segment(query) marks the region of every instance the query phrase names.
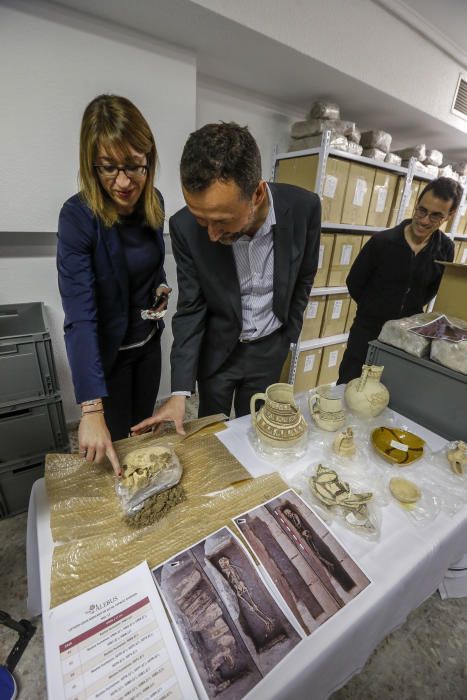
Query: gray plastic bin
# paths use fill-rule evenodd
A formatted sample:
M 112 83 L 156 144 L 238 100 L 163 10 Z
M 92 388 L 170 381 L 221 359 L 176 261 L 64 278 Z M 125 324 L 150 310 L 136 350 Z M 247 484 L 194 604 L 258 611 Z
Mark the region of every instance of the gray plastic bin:
M 66 451 L 68 447 L 68 436 L 63 411 L 61 399 L 52 399 L 50 400 L 12 405 L 0 409 L 0 465 L 25 457 L 42 453 L 61 451 Z
M 36 399 L 54 396 L 59 389 L 51 342 L 46 320 L 44 306 L 41 302 L 32 302 L 27 304 L 7 305 L 0 306 L 0 407 L 19 401 L 31 401 Z
M 389 407 L 449 440 L 467 440 L 467 375 L 448 369 L 429 359 L 415 357 L 401 350 L 376 340 L 370 343 L 366 363 L 384 366 L 382 381 L 390 393 Z
M 26 511 L 28 508 L 30 494 L 33 483 L 44 475 L 44 455 L 37 455 L 26 459 L 9 464 L 4 466 L 0 465 L 0 519 L 5 517 L 14 515 Z

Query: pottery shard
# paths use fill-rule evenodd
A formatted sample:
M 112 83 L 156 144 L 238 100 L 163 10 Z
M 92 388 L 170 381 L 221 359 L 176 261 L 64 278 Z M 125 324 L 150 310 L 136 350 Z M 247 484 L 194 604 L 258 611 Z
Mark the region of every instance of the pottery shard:
M 395 478 L 390 479 L 389 486 L 391 493 L 396 499 L 402 503 L 407 503 L 411 504 L 416 502 L 421 498 L 421 493 L 418 487 L 412 482 L 403 478 Z

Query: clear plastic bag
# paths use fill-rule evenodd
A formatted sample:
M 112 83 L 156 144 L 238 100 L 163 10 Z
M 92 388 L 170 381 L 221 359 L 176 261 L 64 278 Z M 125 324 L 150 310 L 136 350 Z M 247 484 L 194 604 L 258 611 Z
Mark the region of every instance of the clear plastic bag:
M 320 100 L 313 102 L 308 115 L 310 119 L 331 119 L 336 120 L 340 119 L 340 109 L 338 105 L 334 103 Z
M 379 161 L 384 162 L 386 156 L 386 152 L 380 149 L 376 148 L 364 148 L 362 152 L 363 157 L 365 157 Z
M 410 482 L 418 492 L 418 499 L 412 502 L 402 502 L 392 495 L 393 502 L 416 524 L 422 525 L 427 521 L 431 521 L 435 519 L 441 510 L 441 499 L 435 484 L 426 477 L 422 477 L 420 471 L 415 475 L 405 470 L 403 474 L 399 473 L 387 476 L 387 485 L 389 493 L 391 493 L 390 484 L 392 479 L 401 479 Z
M 417 357 L 425 357 L 429 355 L 430 349 L 430 340 L 424 337 L 410 331 L 410 329 L 418 326 L 422 326 L 436 319 L 440 314 L 430 312 L 388 321 L 384 324 L 378 338 L 381 341 L 390 345 L 401 349 L 408 353 Z
M 364 149 L 378 149 L 387 153 L 390 151 L 392 140 L 392 135 L 382 130 L 370 130 L 362 133 L 360 142 Z
M 326 522 L 331 522 L 335 520 L 351 531 L 360 535 L 369 540 L 378 540 L 381 532 L 381 497 L 384 492 L 380 478 L 371 470 L 358 473 L 332 461 L 326 461 L 325 465 L 320 462 L 311 464 L 288 482 L 301 496 L 322 518 Z M 316 489 L 313 485 L 315 480 L 321 478 L 332 480 L 332 489 L 342 500 L 342 504 L 329 505 L 317 495 Z M 354 503 L 360 499 L 360 503 Z
M 394 153 L 391 152 L 386 154 L 385 158 L 385 162 L 393 165 L 400 166 L 402 161 L 402 158 L 398 155 Z
M 123 478 L 115 480 L 115 489 L 125 516 L 135 516 L 143 507 L 145 502 L 148 498 L 165 491 L 177 485 L 181 479 L 183 473 L 183 469 L 174 451 L 170 447 L 153 446 L 134 450 L 127 455 L 122 465 L 123 471 Z

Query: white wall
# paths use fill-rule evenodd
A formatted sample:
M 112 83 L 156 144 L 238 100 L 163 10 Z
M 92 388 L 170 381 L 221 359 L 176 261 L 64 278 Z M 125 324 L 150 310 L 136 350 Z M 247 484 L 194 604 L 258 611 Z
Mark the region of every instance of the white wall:
M 109 29 L 90 19 L 77 22 L 74 14 L 51 11 L 48 5 L 46 17 L 0 6 L 0 68 L 2 75 L 0 150 L 3 162 L 10 166 L 0 168 L 0 191 L 13 193 L 2 204 L 0 231 L 55 231 L 59 207 L 76 189 L 78 166 L 78 144 L 80 123 L 84 108 L 93 97 L 104 92 L 125 95 L 139 107 L 153 129 L 160 152 L 159 183 L 167 202 L 168 211 L 175 211 L 183 201 L 178 184 L 178 162 L 187 134 L 195 124 L 196 63 L 193 54 L 165 46 L 127 30 Z M 30 7 L 42 8 L 41 2 Z
M 304 114 L 300 113 L 286 105 L 275 104 L 259 95 L 247 92 L 229 84 L 213 80 L 201 75 L 198 79 L 196 123 L 198 128 L 209 122 L 226 121 L 234 121 L 243 126 L 247 125 L 257 142 L 261 152 L 263 176 L 266 180 L 271 180 L 273 150 L 276 146 L 280 152 L 287 150 L 291 123 L 296 120 L 304 118 Z
M 235 0 L 191 0 L 199 5 L 289 47 L 374 87 L 385 93 L 467 133 L 467 122 L 451 114 L 450 109 L 459 74 L 463 66 L 417 32 L 371 0 L 267 0 Z M 447 13 L 449 8 L 440 3 Z
M 38 232 L 55 232 L 59 209 L 65 199 L 76 191 L 79 127 L 84 106 L 97 94 L 108 92 L 125 95 L 134 101 L 146 117 L 154 132 L 160 156 L 160 168 L 157 183 L 165 197 L 167 218 L 183 204 L 178 175 L 178 164 L 185 139 L 196 125 L 196 66 L 194 56 L 125 31 L 102 27 L 97 22 L 88 30 L 69 13 L 49 9 L 38 14 L 34 10 L 43 8 L 39 2 L 32 5 L 30 12 L 0 6 L 0 64 L 2 92 L 0 118 L 0 151 L 3 165 L 0 169 L 0 190 L 3 196 L 0 212 L 0 303 L 44 301 L 46 305 L 67 421 L 75 421 L 78 416 L 63 341 L 63 313 L 57 287 L 55 260 L 55 236 L 45 236 Z M 172 339 L 169 320 L 163 339 L 164 366 L 160 394 L 165 397 L 170 391 L 169 353 Z M 173 258 L 169 253 L 166 264 L 169 281 L 176 282 Z M 37 238 L 16 236 L 21 245 L 15 247 L 15 232 L 36 232 Z M 170 301 L 173 310 L 176 299 L 176 293 Z

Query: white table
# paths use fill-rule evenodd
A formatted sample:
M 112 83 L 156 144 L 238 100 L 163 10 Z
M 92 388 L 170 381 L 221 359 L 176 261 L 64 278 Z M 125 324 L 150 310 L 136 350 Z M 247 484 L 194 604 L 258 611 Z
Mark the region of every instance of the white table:
M 402 624 L 410 612 L 418 606 L 438 588 L 449 566 L 460 559 L 466 553 L 467 531 L 467 506 L 451 518 L 441 512 L 435 520 L 427 523 L 423 528 L 415 527 L 396 505 L 390 504 L 383 511 L 382 534 L 379 542 L 370 544 L 360 537 L 337 525 L 332 525 L 331 529 L 371 579 L 373 583 L 311 635 L 300 643 L 254 690 L 254 700 L 320 700 L 326 698 L 362 669 L 373 650 L 390 632 Z M 50 606 L 50 577 L 53 548 L 44 479 L 33 484 L 28 521 L 28 575 L 29 593 L 28 606 L 31 614 L 48 611 Z M 404 423 L 417 434 L 424 438 L 433 449 L 439 449 L 444 441 L 429 431 L 404 418 Z M 234 422 L 234 429 L 248 422 L 244 418 Z M 44 637 L 48 634 L 46 614 L 44 615 Z

